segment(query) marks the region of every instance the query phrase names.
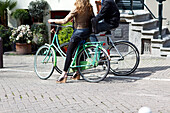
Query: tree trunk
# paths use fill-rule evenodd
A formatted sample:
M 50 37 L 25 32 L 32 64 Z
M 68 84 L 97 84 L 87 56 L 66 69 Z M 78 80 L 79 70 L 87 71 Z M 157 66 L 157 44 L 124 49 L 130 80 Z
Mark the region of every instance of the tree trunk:
M 5 21 L 6 17 L 4 12 L 1 16 L 1 21 L 3 26 L 4 25 L 6 27 L 7 27 L 6 20 Z

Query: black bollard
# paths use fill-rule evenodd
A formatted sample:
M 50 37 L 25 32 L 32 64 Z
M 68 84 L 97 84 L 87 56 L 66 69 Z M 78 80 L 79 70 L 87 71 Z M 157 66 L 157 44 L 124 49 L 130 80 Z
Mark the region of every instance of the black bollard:
M 3 68 L 3 40 L 0 36 L 0 68 Z
M 158 39 L 162 39 L 162 25 L 163 13 L 162 14 L 163 10 L 163 3 L 162 2 L 167 0 L 155 0 L 159 2 L 159 8 L 158 12 L 159 16 L 159 34 Z

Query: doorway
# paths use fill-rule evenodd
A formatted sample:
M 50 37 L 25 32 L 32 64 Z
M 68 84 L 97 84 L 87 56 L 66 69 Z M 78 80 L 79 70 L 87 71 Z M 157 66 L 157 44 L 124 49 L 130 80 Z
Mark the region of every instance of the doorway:
M 130 2 L 131 0 L 115 0 L 115 1 L 117 4 L 119 8 L 119 9 L 126 10 L 130 10 L 131 9 L 130 4 Z M 141 3 L 145 1 L 143 0 L 132 0 L 133 1 L 133 10 L 143 10 L 144 8 L 143 4 Z

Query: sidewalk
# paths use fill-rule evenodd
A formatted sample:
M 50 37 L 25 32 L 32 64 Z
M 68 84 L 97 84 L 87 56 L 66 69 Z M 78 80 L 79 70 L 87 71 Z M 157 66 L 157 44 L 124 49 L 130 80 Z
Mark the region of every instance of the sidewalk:
M 33 60 L 34 62 L 34 56 L 30 55 L 4 55 L 4 68 L 0 68 L 0 113 L 65 113 L 136 113 L 142 106 L 146 106 L 150 108 L 153 113 L 166 113 L 170 112 L 170 87 L 170 59 L 142 56 L 141 59 L 140 64 L 136 72 L 129 76 L 124 77 L 116 76 L 109 74 L 107 78 L 103 81 L 98 83 L 89 83 L 83 80 L 82 79 L 78 81 L 68 80 L 68 83 L 62 84 L 56 84 L 56 78 L 60 75 L 56 72 L 47 80 L 40 80 L 36 75 L 34 71 Z

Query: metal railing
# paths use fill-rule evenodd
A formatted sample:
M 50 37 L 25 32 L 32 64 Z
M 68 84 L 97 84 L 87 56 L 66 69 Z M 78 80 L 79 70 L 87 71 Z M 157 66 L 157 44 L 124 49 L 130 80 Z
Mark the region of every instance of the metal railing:
M 166 18 L 163 18 L 162 12 L 163 10 L 163 6 L 162 2 L 167 0 L 157 0 L 155 1 L 159 2 L 159 10 L 158 8 L 159 17 L 157 18 L 156 17 L 149 8 L 143 1 L 144 0 L 140 0 L 140 1 L 142 4 L 149 12 L 152 16 L 153 18 L 157 19 L 159 19 L 159 34 L 158 39 L 162 39 L 162 20 Z M 134 14 L 133 11 L 133 0 L 130 0 L 130 4 L 131 12 L 128 14 Z

